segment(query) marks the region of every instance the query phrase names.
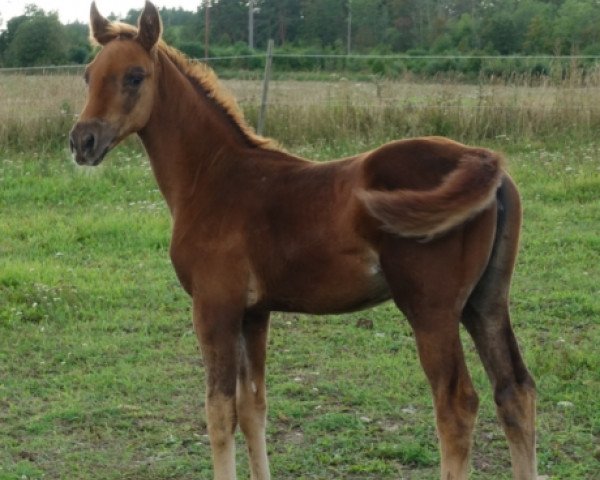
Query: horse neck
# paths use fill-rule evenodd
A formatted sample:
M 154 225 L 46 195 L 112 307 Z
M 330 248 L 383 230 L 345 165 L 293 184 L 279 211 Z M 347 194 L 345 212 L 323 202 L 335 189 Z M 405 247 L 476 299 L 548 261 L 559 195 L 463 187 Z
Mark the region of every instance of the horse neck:
M 234 152 L 248 147 L 247 140 L 234 123 L 216 103 L 190 81 L 164 53 L 160 52 L 156 96 L 152 112 L 148 124 L 138 133 L 147 152 L 160 189 L 173 215 L 183 206 L 193 201 L 196 193 L 206 191 L 206 187 L 215 181 L 213 177 L 229 167 L 226 163 L 234 161 Z

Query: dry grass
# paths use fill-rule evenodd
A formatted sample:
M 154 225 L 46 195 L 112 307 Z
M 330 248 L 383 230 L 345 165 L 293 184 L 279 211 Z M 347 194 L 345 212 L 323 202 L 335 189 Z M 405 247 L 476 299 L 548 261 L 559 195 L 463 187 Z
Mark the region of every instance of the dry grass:
M 379 80 L 357 82 L 342 78 L 335 81 L 275 81 L 271 83 L 266 134 L 291 147 L 307 144 L 330 144 L 359 139 L 366 143 L 410 136 L 434 134 L 450 136 L 459 140 L 473 142 L 500 137 L 518 141 L 533 138 L 579 137 L 583 139 L 592 138 L 600 126 L 600 91 L 595 77 L 588 77 L 585 82 L 572 78 L 556 86 L 542 82 L 533 88 L 527 80 L 515 78 L 512 83 L 459 84 L 450 82 L 420 83 L 406 79 L 398 82 Z M 0 77 L 0 143 L 9 148 L 17 149 L 58 147 L 66 144 L 66 136 L 75 115 L 83 106 L 85 90 L 81 77 L 72 75 L 39 76 L 5 75 Z M 261 82 L 245 80 L 228 80 L 224 82 L 235 95 L 252 124 L 256 124 L 261 92 Z
M 449 83 L 426 84 L 407 81 L 355 82 L 343 80 L 334 83 L 318 82 L 274 82 L 267 120 L 268 134 L 292 146 L 318 142 L 331 143 L 359 138 L 368 143 L 402 137 L 433 134 L 450 136 L 459 140 L 474 142 L 501 137 L 516 141 L 535 138 L 554 138 L 565 136 L 593 137 L 600 126 L 600 92 L 596 85 L 576 86 L 566 82 L 560 86 L 543 85 L 532 87 L 516 84 L 487 84 L 473 85 Z M 250 118 L 255 118 L 259 95 L 238 82 L 232 82 L 231 89 L 243 92 L 238 95 Z
M 51 76 L 0 75 L 0 144 L 16 150 L 53 148 L 64 143 L 75 113 L 79 111 L 83 105 L 85 94 L 84 84 L 80 76 L 69 75 Z

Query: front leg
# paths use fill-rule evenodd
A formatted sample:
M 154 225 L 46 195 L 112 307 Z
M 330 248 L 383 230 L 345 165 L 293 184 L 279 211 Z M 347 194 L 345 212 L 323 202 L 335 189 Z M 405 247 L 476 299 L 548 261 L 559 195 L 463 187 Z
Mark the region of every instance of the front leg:
M 207 423 L 213 459 L 214 480 L 236 480 L 234 433 L 237 427 L 236 390 L 242 317 L 243 313 L 234 307 L 236 302 L 232 301 L 215 302 L 194 298 L 194 326 L 201 347 L 205 369 L 206 381 L 206 409 Z
M 265 373 L 266 352 L 269 326 L 269 312 L 247 312 L 243 319 L 240 364 L 238 375 L 237 398 L 237 409 L 240 426 L 246 439 L 250 463 L 251 480 L 270 480 L 270 475 L 266 444 L 266 415 L 267 407 Z

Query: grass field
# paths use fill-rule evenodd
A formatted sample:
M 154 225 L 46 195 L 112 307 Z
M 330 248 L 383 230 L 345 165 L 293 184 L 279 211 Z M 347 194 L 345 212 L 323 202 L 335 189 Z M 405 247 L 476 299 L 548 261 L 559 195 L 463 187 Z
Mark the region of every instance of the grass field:
M 203 412 L 203 370 L 190 319 L 189 301 L 178 285 L 168 259 L 170 219 L 142 153 L 132 145 L 116 150 L 99 169 L 80 169 L 73 166 L 66 151 L 35 153 L 0 153 L 0 449 L 0 479 L 211 479 L 210 455 Z M 431 479 L 437 476 L 438 457 L 429 388 L 418 364 L 411 330 L 391 304 L 352 315 L 316 317 L 275 313 L 270 340 L 268 375 L 270 405 L 268 435 L 273 475 L 275 479 Z M 525 215 L 522 245 L 511 297 L 515 329 L 539 389 L 539 472 L 553 479 L 600 479 L 600 235 L 600 142 L 563 141 L 550 148 L 540 142 L 510 141 L 502 137 L 489 146 L 505 151 L 523 195 Z M 473 463 L 475 479 L 510 479 L 508 451 L 495 417 L 489 386 L 467 336 L 463 338 L 482 405 L 476 432 Z M 348 154 L 371 145 L 363 139 L 295 149 L 303 154 L 321 159 Z M 243 479 L 248 477 L 244 451 L 241 441 L 238 458 Z M 374 321 L 374 329 L 358 328 L 360 317 Z

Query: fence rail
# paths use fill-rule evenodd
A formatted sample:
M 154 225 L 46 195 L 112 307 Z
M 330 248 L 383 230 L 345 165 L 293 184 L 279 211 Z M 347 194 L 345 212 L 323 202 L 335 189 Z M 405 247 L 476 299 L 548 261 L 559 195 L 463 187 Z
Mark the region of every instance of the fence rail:
M 271 56 L 275 62 L 277 58 L 286 59 L 307 59 L 340 60 L 346 59 L 355 61 L 384 60 L 408 61 L 421 60 L 441 61 L 448 60 L 487 60 L 502 61 L 527 60 L 534 61 L 538 60 L 553 61 L 600 61 L 600 55 L 470 55 L 420 55 L 398 54 L 321 54 L 299 53 L 278 53 L 274 51 Z M 79 64 L 57 65 L 22 67 L 12 67 L 0 68 L 0 74 L 40 74 L 61 72 L 70 73 L 79 71 L 83 72 L 85 65 Z M 195 58 L 195 60 L 213 63 L 224 61 L 260 59 L 267 59 L 267 52 L 250 54 L 203 57 Z

